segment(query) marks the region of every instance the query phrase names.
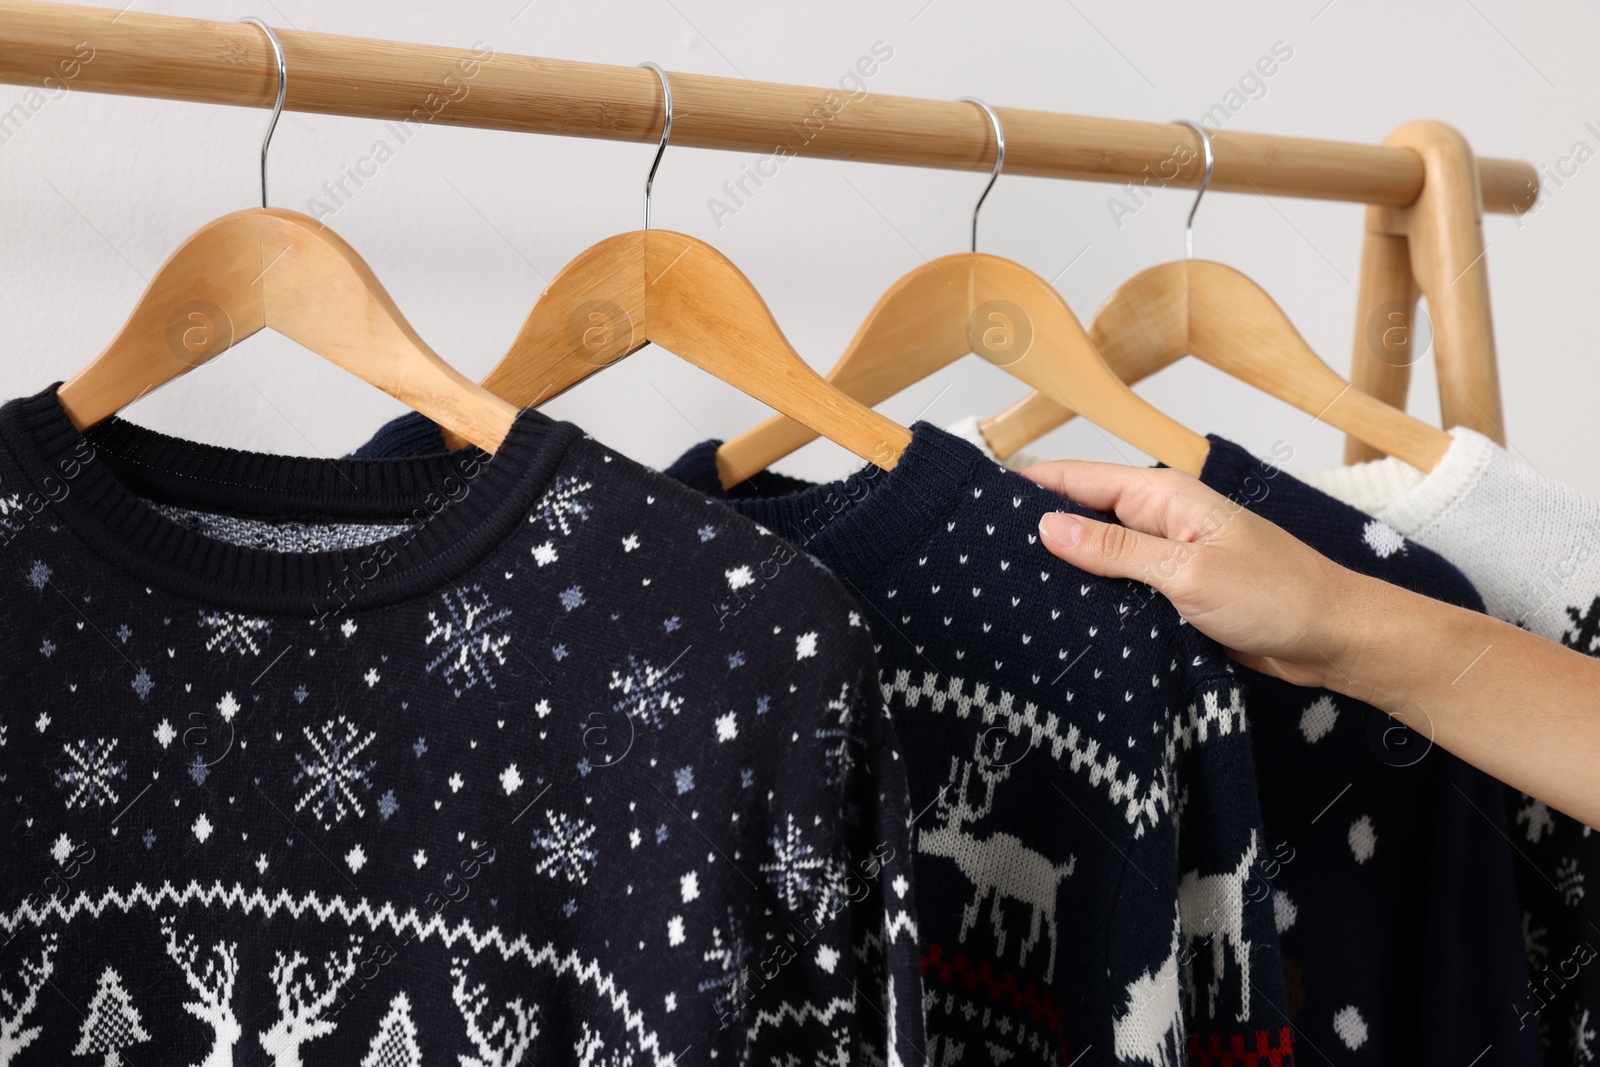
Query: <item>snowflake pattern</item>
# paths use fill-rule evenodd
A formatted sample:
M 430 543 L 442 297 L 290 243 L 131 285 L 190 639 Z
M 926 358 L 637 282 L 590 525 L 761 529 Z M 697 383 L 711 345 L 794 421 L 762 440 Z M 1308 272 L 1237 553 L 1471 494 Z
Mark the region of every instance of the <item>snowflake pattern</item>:
M 558 531 L 564 536 L 570 535 L 575 522 L 587 521 L 592 508 L 591 503 L 582 495 L 592 488 L 592 483 L 570 475 L 563 475 L 556 478 L 551 486 L 534 506 L 529 519 L 530 523 L 543 523 L 551 532 Z
M 814 892 L 824 905 L 830 901 L 833 883 L 840 879 L 836 871 L 837 864 L 828 857 L 820 854 L 804 839 L 801 829 L 796 824 L 792 812 L 787 815 L 787 829 L 781 831 L 775 826 L 768 843 L 773 859 L 760 865 L 759 871 L 767 876 L 769 883 L 791 912 L 798 912 L 805 908 Z
M 742 1019 L 744 1006 L 748 998 L 746 986 L 749 972 L 747 964 L 753 950 L 733 909 L 728 907 L 726 926 L 718 925 L 712 929 L 712 947 L 703 954 L 703 960 L 716 968 L 715 975 L 698 983 L 697 988 L 700 993 L 713 992 L 713 1008 L 718 1016 Z
M 681 672 L 669 673 L 670 668 L 656 668 L 649 660 L 629 653 L 627 657 L 627 673 L 613 669 L 608 689 L 621 694 L 613 704 L 613 711 L 631 716 L 659 730 L 668 718 L 678 714 L 686 698 L 673 692 L 671 685 L 684 677 Z
M 271 624 L 268 619 L 257 617 L 249 617 L 233 612 L 208 612 L 202 609 L 198 613 L 198 627 L 210 631 L 205 640 L 206 651 L 237 652 L 241 655 L 247 654 L 260 655 L 261 647 L 257 640 L 258 635 L 270 632 Z
M 1564 645 L 1588 655 L 1596 655 L 1600 650 L 1600 597 L 1595 597 L 1586 611 L 1576 606 L 1569 606 L 1565 610 L 1572 624 L 1564 630 L 1561 640 Z
M 1565 856 L 1557 864 L 1555 870 L 1555 882 L 1557 890 L 1568 907 L 1575 907 L 1585 894 L 1584 881 L 1584 873 L 1579 868 L 1577 859 L 1572 856 Z
M 1530 969 L 1534 973 L 1540 973 L 1544 967 L 1544 962 L 1548 955 L 1548 927 L 1534 925 L 1534 916 L 1529 911 L 1523 911 L 1522 916 L 1523 938 Z
M 1520 806 L 1515 818 L 1518 823 L 1525 825 L 1528 842 L 1538 843 L 1546 834 L 1555 831 L 1555 820 L 1549 807 L 1534 798 L 1523 796 L 1524 803 Z
M 55 770 L 54 781 L 55 787 L 70 789 L 65 805 L 69 810 L 75 807 L 87 808 L 92 802 L 98 806 L 119 802 L 119 797 L 112 784 L 113 780 L 127 781 L 126 759 L 113 761 L 112 757 L 119 742 L 115 737 L 108 742 L 104 739 L 97 739 L 92 742 L 86 739 L 64 744 L 62 748 L 69 761 L 69 765 Z
M 536 834 L 531 847 L 544 853 L 533 868 L 536 874 L 548 874 L 552 879 L 563 875 L 568 882 L 576 881 L 586 884 L 597 863 L 599 853 L 588 842 L 596 834 L 596 825 L 546 808 L 545 815 L 551 831 Z
M 302 732 L 313 751 L 310 758 L 297 752 L 294 757 L 300 768 L 291 784 L 309 783 L 294 807 L 297 812 L 309 805 L 314 817 L 321 821 L 331 811 L 332 823 L 338 823 L 352 810 L 358 818 L 365 815 L 357 789 L 365 793 L 373 787 L 369 774 L 376 765 L 376 759 L 360 764 L 356 759 L 377 737 L 376 732 L 368 732 L 364 738 L 357 726 L 342 716 L 335 720 L 326 721 L 315 734 L 309 726 L 302 726 Z
M 424 668 L 429 672 L 442 665 L 441 678 L 452 684 L 456 697 L 475 685 L 480 678 L 492 689 L 495 685 L 490 669 L 490 659 L 502 666 L 505 661 L 503 649 L 511 640 L 509 632 L 496 636 L 488 629 L 511 615 L 511 608 L 494 610 L 488 595 L 476 583 L 469 588 L 440 592 L 445 618 L 441 621 L 439 612 L 429 611 L 428 618 L 432 628 L 423 641 L 426 647 L 438 640 L 441 645 L 440 651 Z M 458 675 L 464 681 L 458 686 L 453 685 Z M 472 596 L 478 597 L 474 603 L 468 599 Z
M 21 514 L 26 510 L 20 494 L 12 493 L 5 496 L 0 496 L 0 529 L 16 533 L 25 528 L 25 522 L 13 517 Z
M 53 572 L 52 568 L 42 561 L 35 560 L 30 569 L 27 576 L 28 583 L 38 590 L 43 590 Z
M 826 785 L 843 785 L 856 765 L 861 741 L 854 729 L 851 687 L 846 682 L 838 697 L 828 702 L 827 711 L 837 713 L 835 725 L 818 727 L 814 736 L 823 743 L 824 777 Z M 758 713 L 764 712 L 765 708 L 760 706 Z
M 1595 1056 L 1594 1042 L 1596 1037 L 1596 1031 L 1591 1025 L 1591 1014 L 1588 1008 L 1574 1009 L 1569 1029 L 1573 1054 L 1573 1062 L 1577 1067 L 1594 1062 Z

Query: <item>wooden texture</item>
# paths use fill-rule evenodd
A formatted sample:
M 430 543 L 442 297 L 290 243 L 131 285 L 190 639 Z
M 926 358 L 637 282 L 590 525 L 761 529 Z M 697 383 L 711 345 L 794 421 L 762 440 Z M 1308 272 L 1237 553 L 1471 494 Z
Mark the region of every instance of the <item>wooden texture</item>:
M 279 209 L 251 209 L 220 217 L 195 232 L 163 263 L 120 332 L 93 362 L 61 386 L 57 396 L 79 430 L 95 424 L 142 396 L 202 364 L 265 327 L 274 330 L 418 410 L 467 441 L 492 452 L 506 436 L 517 410 L 456 371 L 419 338 L 362 258 L 334 232 L 303 214 Z
M 1012 261 L 981 253 L 964 253 L 940 258 L 906 274 L 879 299 L 827 380 L 869 406 L 877 404 L 969 353 L 981 355 L 1058 403 L 1069 405 L 1100 427 L 1175 468 L 1199 474 L 1210 443 L 1138 397 L 1104 361 L 1059 293 L 1043 278 Z M 816 437 L 789 420 L 772 419 L 719 448 L 718 462 L 740 472 L 757 472 Z
M 659 81 L 649 70 L 464 49 L 278 29 L 291 75 L 286 106 L 296 111 L 643 142 L 655 142 L 661 126 Z M 246 106 L 271 107 L 277 84 L 269 44 L 254 26 L 35 0 L 0 0 L 0 82 Z M 984 115 L 961 103 L 673 72 L 674 146 L 771 153 L 776 149 L 810 157 L 968 170 L 985 170 L 990 131 Z M 1171 125 L 997 107 L 1007 135 L 1007 173 L 1161 187 L 1197 187 L 1203 170 L 1192 132 Z M 1235 131 L 1214 132 L 1215 172 L 1209 189 L 1402 206 L 1413 202 L 1423 189 L 1424 163 L 1403 144 L 1369 145 Z M 1523 160 L 1478 160 L 1485 209 L 1497 212 L 1526 211 L 1537 197 L 1537 171 Z M 86 44 L 94 58 L 62 71 Z
M 701 240 L 663 229 L 623 233 L 590 247 L 568 264 L 542 293 L 506 354 L 483 380 L 483 387 L 519 407 L 538 406 L 603 368 L 652 342 L 883 468 L 891 469 L 910 440 L 910 432 L 831 386 L 794 351 L 753 285 L 725 256 Z M 719 464 L 725 485 L 737 484 L 746 475 Z
M 1404 125 L 1389 135 L 1384 143 L 1413 150 L 1424 163 L 1428 180 L 1414 204 L 1401 208 L 1370 209 L 1367 213 L 1367 232 L 1405 238 L 1415 286 L 1427 297 L 1444 427 L 1467 426 L 1504 445 L 1505 437 L 1482 226 L 1482 201 L 1471 149 L 1459 132 L 1441 122 L 1425 120 Z M 1383 260 L 1392 277 L 1381 292 L 1377 281 L 1362 284 L 1360 316 L 1370 316 L 1375 310 L 1367 304 L 1372 296 L 1387 298 L 1399 289 L 1398 266 L 1390 256 Z M 1383 375 L 1369 364 L 1381 361 L 1378 353 L 1357 341 L 1355 362 L 1369 365 L 1353 372 L 1353 376 Z
M 1452 442 L 1448 434 L 1370 397 L 1342 379 L 1310 348 L 1278 305 L 1252 280 L 1232 268 L 1209 260 L 1166 263 L 1139 273 L 1114 292 L 1093 319 L 1089 336 L 1111 367 L 1126 381 L 1133 382 L 1189 354 L 1423 469 L 1430 471 Z M 1024 399 L 980 426 L 996 455 L 1006 456 L 1071 418 L 1074 412 L 1042 393 Z
M 1370 224 L 1364 236 L 1350 378 L 1353 387 L 1402 411 L 1407 405 L 1411 368 L 1416 358 L 1415 341 L 1416 290 L 1411 272 L 1409 243 L 1405 237 L 1376 231 Z M 1383 451 L 1351 434 L 1346 439 L 1344 458 L 1349 465 L 1383 457 Z M 1368 207 L 1367 214 L 1384 210 Z

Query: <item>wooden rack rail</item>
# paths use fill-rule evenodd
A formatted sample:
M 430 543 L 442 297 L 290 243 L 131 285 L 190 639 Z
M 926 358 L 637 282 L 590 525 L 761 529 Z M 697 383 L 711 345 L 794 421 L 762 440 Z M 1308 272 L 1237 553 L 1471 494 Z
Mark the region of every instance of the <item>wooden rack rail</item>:
M 291 110 L 388 120 L 422 116 L 437 124 L 644 142 L 658 138 L 662 115 L 659 81 L 649 70 L 506 54 L 489 43 L 479 51 L 278 29 L 290 72 L 286 107 Z M 251 25 L 29 0 L 0 0 L 0 82 L 231 105 L 270 107 L 276 94 L 275 68 L 265 35 Z M 780 145 L 804 156 L 951 169 L 987 170 L 993 152 L 990 125 L 982 112 L 968 104 L 869 93 L 851 98 L 837 88 L 812 88 L 674 72 L 674 146 L 770 153 Z M 1225 130 L 1216 134 L 1213 189 L 1402 207 L 1416 200 L 1424 184 L 1424 162 L 1410 149 Z M 1179 126 L 999 107 L 1007 138 L 1006 173 L 1094 181 L 1197 185 L 1202 171 L 1197 135 Z M 1522 160 L 1478 159 L 1484 211 L 1525 212 L 1537 199 L 1538 172 Z

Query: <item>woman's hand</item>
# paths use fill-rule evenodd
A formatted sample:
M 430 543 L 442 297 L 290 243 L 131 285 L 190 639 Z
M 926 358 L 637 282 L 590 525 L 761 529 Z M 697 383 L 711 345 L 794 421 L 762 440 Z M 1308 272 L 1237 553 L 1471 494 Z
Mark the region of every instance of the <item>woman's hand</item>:
M 1280 528 L 1178 471 L 1063 460 L 1027 468 L 1018 473 L 1092 509 L 1115 513 L 1123 526 L 1053 512 L 1040 522 L 1041 540 L 1050 552 L 1089 573 L 1145 581 L 1166 596 L 1184 618 L 1246 666 L 1300 685 L 1322 687 L 1375 705 L 1465 761 L 1591 826 L 1600 824 L 1600 661 L 1503 622 L 1339 567 Z
M 1358 656 L 1359 617 L 1372 597 L 1371 580 L 1342 568 L 1275 525 L 1179 471 L 1062 460 L 1018 471 L 1038 484 L 1093 509 L 1116 514 L 1124 526 L 1055 512 L 1040 522 L 1041 540 L 1053 554 L 1081 569 L 1103 576 L 1130 578 L 1145 582 L 1166 596 L 1186 620 L 1230 651 L 1241 664 L 1296 684 L 1335 688 L 1342 662 Z

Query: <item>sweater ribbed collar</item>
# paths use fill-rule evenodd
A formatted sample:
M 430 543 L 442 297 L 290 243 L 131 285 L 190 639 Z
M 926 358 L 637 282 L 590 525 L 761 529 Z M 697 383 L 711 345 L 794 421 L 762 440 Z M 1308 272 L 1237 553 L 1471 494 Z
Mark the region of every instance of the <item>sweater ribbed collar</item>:
M 429 591 L 468 567 L 508 535 L 551 479 L 580 429 L 528 409 L 521 411 L 501 446 L 491 455 L 471 446 L 453 452 L 397 459 L 321 459 L 257 453 L 185 441 L 113 417 L 79 433 L 58 401 L 55 384 L 35 396 L 13 400 L 0 407 L 0 440 L 15 459 L 51 516 L 111 563 L 145 582 L 213 606 L 242 611 L 322 616 L 351 607 L 372 608 Z M 268 520 L 327 522 L 410 522 L 403 534 L 360 547 L 318 552 L 281 552 L 235 544 L 206 536 L 166 517 L 149 502 Z
M 1296 472 L 1299 480 L 1376 517 L 1408 536 L 1418 533 L 1474 491 L 1489 466 L 1504 451 L 1490 439 L 1470 429 L 1457 426 L 1449 431 L 1453 441 L 1432 471 L 1425 472 L 1391 456 L 1343 467 Z
M 852 579 L 863 579 L 911 553 L 969 496 L 963 491 L 984 466 L 995 465 L 975 447 L 928 422 L 917 422 L 912 428 L 912 440 L 893 469 L 886 471 L 869 465 L 839 481 L 815 485 L 774 496 L 741 497 L 736 491 L 729 503 L 746 516 L 816 556 Z M 697 459 L 714 464 L 715 449 L 701 445 L 673 465 L 687 485 L 704 484 L 691 475 L 684 478 L 681 464 Z

